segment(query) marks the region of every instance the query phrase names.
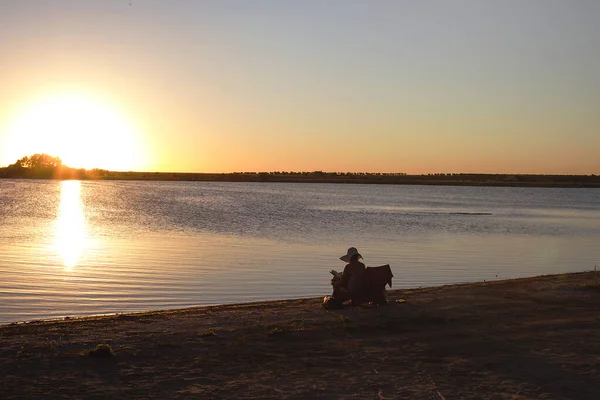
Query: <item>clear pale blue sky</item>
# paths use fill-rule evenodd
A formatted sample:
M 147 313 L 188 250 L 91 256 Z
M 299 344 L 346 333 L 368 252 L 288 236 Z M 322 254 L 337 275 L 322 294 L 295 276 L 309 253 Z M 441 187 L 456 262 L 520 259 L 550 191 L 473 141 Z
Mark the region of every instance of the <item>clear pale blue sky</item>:
M 430 173 L 439 172 L 571 173 L 600 174 L 600 1 L 533 0 L 529 1 L 262 1 L 17 0 L 0 2 L 0 143 L 5 143 L 0 155 L 0 166 L 16 161 L 8 141 L 15 116 L 42 97 L 75 92 L 102 99 L 133 122 L 139 143 L 127 151 L 145 151 L 147 160 L 132 169 L 205 172 L 304 170 Z M 95 141 L 81 129 L 78 152 L 95 151 L 84 143 Z M 50 126 L 45 135 L 62 128 Z

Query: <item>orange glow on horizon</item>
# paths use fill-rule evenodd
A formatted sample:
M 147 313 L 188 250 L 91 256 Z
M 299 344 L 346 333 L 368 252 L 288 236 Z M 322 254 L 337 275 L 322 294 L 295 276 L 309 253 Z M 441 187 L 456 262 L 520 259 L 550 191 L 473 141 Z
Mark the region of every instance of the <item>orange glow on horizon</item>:
M 136 126 L 118 110 L 99 98 L 77 93 L 49 95 L 32 102 L 13 117 L 6 131 L 2 157 L 12 163 L 23 157 L 38 153 L 43 153 L 60 158 L 68 167 L 89 169 L 97 168 L 120 171 L 143 170 L 146 166 L 147 155 L 145 149 L 145 144 Z

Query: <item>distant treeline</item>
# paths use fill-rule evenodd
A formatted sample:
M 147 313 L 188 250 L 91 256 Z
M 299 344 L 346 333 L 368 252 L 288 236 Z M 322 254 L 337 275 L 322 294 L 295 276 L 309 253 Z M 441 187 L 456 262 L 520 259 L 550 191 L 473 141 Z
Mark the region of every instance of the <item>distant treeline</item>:
M 324 183 L 401 184 L 442 185 L 499 186 L 562 187 L 600 187 L 600 175 L 545 175 L 511 174 L 444 173 L 421 175 L 409 175 L 405 173 L 362 173 L 314 171 L 310 172 L 277 171 L 271 172 L 198 173 L 133 172 L 122 172 L 99 169 L 75 169 L 63 165 L 59 158 L 37 154 L 20 160 L 13 164 L 0 170 L 0 178 L 59 179 L 100 180 L 142 180 L 165 181 L 208 181 L 231 182 L 289 182 Z

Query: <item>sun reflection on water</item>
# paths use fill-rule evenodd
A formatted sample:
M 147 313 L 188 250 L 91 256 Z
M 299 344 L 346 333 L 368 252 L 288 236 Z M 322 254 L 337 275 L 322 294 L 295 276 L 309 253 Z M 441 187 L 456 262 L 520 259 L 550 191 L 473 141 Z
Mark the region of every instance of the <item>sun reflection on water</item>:
M 61 197 L 58 217 L 56 223 L 56 243 L 57 251 L 62 258 L 66 270 L 71 270 L 77 263 L 85 247 L 86 235 L 86 223 L 83 206 L 80 195 L 81 185 L 80 181 L 63 181 L 61 184 Z

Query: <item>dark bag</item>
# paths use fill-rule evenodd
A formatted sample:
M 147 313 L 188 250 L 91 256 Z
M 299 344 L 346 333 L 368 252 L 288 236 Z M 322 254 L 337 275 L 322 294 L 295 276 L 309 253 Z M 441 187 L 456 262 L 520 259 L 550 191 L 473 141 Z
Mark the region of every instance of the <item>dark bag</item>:
M 343 302 L 340 300 L 332 296 L 325 296 L 323 300 L 323 307 L 327 309 L 342 309 L 343 307 Z

